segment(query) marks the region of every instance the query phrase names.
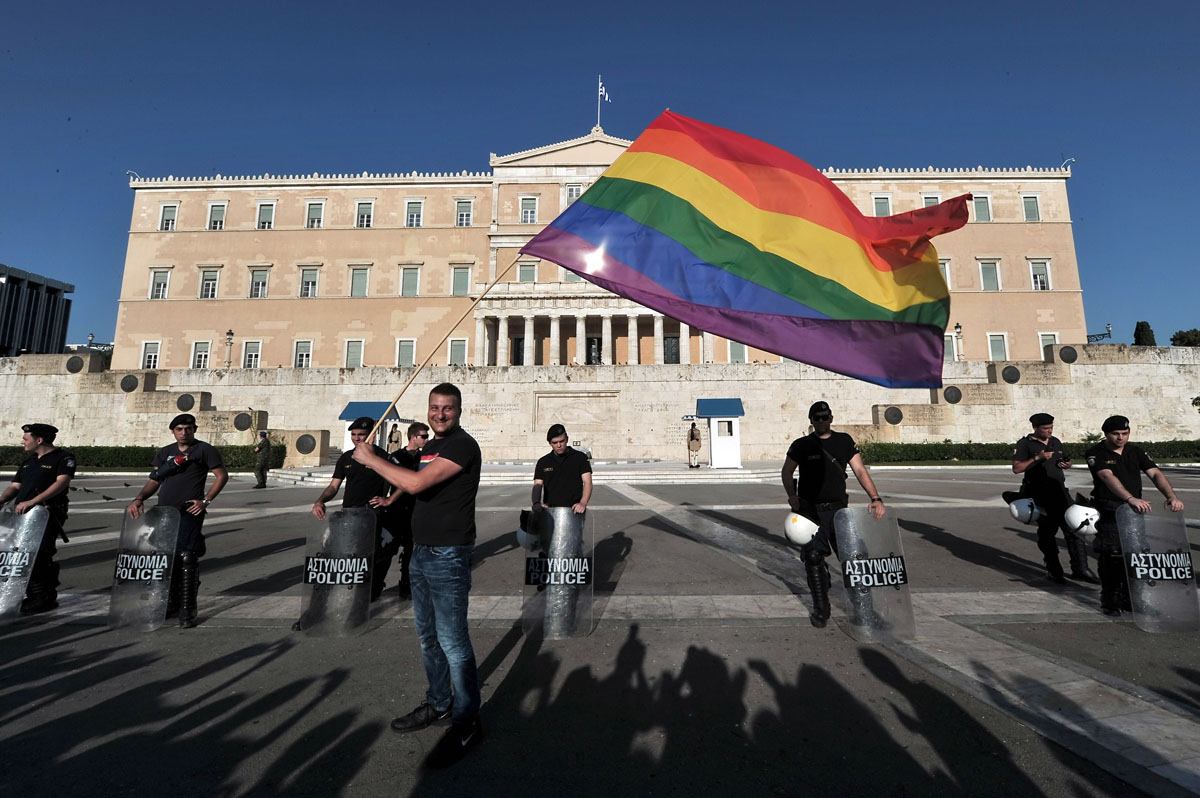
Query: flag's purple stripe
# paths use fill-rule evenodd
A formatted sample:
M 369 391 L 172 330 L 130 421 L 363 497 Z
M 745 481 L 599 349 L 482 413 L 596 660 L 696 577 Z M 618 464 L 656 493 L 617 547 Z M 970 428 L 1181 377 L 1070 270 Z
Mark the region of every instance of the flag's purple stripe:
M 606 254 L 602 268 L 590 272 L 584 258 L 596 250 L 591 243 L 552 226 L 545 229 L 521 251 L 555 262 L 582 275 L 599 286 L 702 330 L 850 377 L 893 388 L 933 388 L 941 386 L 943 331 L 931 326 L 891 322 L 794 318 L 775 314 L 706 307 L 674 296 L 640 273 Z
M 592 206 L 579 199 L 550 225 L 565 230 L 591 242 L 594 247 L 604 246 L 606 252 L 623 263 L 639 263 L 641 272 L 660 286 L 681 299 L 705 305 L 725 308 L 752 307 L 761 312 L 812 318 L 829 318 L 828 314 L 822 313 L 802 303 L 731 273 L 702 259 L 678 241 L 624 214 Z

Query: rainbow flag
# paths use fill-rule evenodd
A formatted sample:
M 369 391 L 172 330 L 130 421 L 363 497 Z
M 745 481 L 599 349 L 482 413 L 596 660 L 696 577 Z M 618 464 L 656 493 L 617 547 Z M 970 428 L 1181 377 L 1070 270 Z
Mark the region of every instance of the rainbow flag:
M 797 157 L 756 139 L 667 111 L 657 118 L 578 200 L 522 248 L 521 252 L 555 262 L 606 289 L 701 330 L 838 373 L 888 387 L 940 387 L 944 336 L 949 314 L 949 297 L 930 238 L 966 224 L 968 194 L 932 206 L 883 218 L 865 217 L 833 182 Z

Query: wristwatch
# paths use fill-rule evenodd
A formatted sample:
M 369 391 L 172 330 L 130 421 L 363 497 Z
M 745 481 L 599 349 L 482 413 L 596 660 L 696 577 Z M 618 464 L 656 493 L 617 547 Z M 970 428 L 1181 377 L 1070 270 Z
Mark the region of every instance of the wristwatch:
M 202 498 L 200 501 L 204 506 L 208 506 L 212 503 L 210 499 L 206 498 Z

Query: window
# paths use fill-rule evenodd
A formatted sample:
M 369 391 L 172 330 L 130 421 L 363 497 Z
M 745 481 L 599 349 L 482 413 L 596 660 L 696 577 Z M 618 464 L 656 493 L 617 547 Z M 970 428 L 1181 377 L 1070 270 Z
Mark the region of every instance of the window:
M 873 195 L 873 201 L 874 215 L 877 217 L 886 217 L 891 215 L 890 195 Z
M 242 367 L 248 369 L 259 369 L 261 346 L 261 341 L 245 341 L 243 349 Z
M 210 342 L 194 342 L 191 367 L 195 369 L 207 369 L 209 366 Z
M 1024 221 L 1029 222 L 1040 222 L 1041 219 L 1038 195 L 1023 195 L 1022 200 L 1024 216 Z
M 948 289 L 950 288 L 950 278 L 949 273 L 950 263 L 948 259 L 939 259 L 939 269 L 942 277 Z
M 467 339 L 462 339 L 450 339 L 449 344 L 448 361 L 448 365 L 453 366 L 466 366 Z
M 202 270 L 201 274 L 200 291 L 199 295 L 201 299 L 213 299 L 217 298 L 219 273 L 217 270 Z
M 956 361 L 955 352 L 955 336 L 952 334 L 946 334 L 944 337 L 943 363 L 952 362 Z
M 159 229 L 161 231 L 171 231 L 175 230 L 178 205 L 173 204 L 161 206 Z
M 1001 290 L 998 263 L 994 261 L 980 261 L 981 287 L 983 291 L 997 291 Z
M 319 270 L 316 268 L 301 268 L 301 274 L 299 296 L 309 298 L 317 296 L 318 284 L 318 276 Z
M 586 365 L 600 365 L 602 361 L 602 346 L 600 337 L 586 337 Z
M 664 352 L 664 364 L 680 364 L 680 340 L 679 336 L 664 336 L 663 340 Z
M 368 285 L 369 269 L 365 268 L 351 268 L 350 293 L 350 297 L 367 297 Z
M 269 270 L 265 269 L 251 269 L 250 291 L 249 294 L 250 298 L 265 298 L 267 295 Z
M 717 420 L 717 433 L 718 437 L 732 437 L 733 433 L 733 422 L 730 420 Z
M 525 365 L 524 358 L 524 337 L 511 338 L 509 350 L 510 358 L 510 365 L 517 366 L 521 366 Z
M 355 226 L 358 228 L 368 228 L 372 227 L 373 208 L 373 201 L 361 201 L 356 203 L 356 222 Z
M 299 368 L 307 368 L 311 367 L 312 359 L 312 340 L 297 340 L 294 345 L 294 367 Z
M 747 363 L 747 346 L 744 344 L 730 340 L 729 343 L 729 363 Z
M 1050 285 L 1049 264 L 1045 261 L 1030 261 L 1030 267 L 1031 271 L 1032 287 L 1034 291 L 1049 291 L 1051 287 Z
M 417 200 L 410 200 L 406 202 L 406 226 L 412 228 L 418 228 L 422 226 L 423 201 Z
M 151 272 L 152 276 L 150 295 L 150 299 L 167 299 L 170 270 L 156 270 Z
M 937 205 L 941 202 L 941 195 L 937 193 L 922 193 L 922 207 L 931 207 Z
M 567 269 L 563 269 L 563 282 L 574 283 L 582 282 L 583 278 L 577 273 Z
M 1047 346 L 1052 346 L 1058 344 L 1058 337 L 1057 333 L 1039 333 L 1039 342 L 1040 350 L 1045 357 L 1045 350 Z
M 457 296 L 468 296 L 470 279 L 470 267 L 452 267 L 452 295 Z
M 209 204 L 209 209 L 207 229 L 215 231 L 222 230 L 224 226 L 226 213 L 226 204 L 222 203 Z
M 146 342 L 143 344 L 142 363 L 141 367 L 144 369 L 158 369 L 160 342 Z
M 402 368 L 410 368 L 415 367 L 415 339 L 397 339 L 397 345 L 396 366 Z
M 520 222 L 523 224 L 535 224 L 537 221 L 537 205 L 538 201 L 536 197 L 522 197 L 520 200 Z
M 1007 352 L 1007 337 L 1005 333 L 988 333 L 989 355 L 989 359 L 993 361 L 1003 361 L 1008 359 Z
M 986 195 L 980 195 L 976 194 L 973 199 L 974 213 L 974 221 L 979 222 L 991 222 L 992 220 L 990 205 L 990 197 Z
M 363 364 L 363 350 L 364 342 L 361 340 L 347 340 L 345 350 L 345 368 L 360 368 Z
M 456 203 L 456 226 L 461 227 L 469 227 L 472 222 L 472 201 L 468 200 L 458 200 Z
M 583 188 L 582 184 L 568 184 L 566 187 L 566 202 L 568 205 L 572 203 L 581 196 L 583 192 Z
M 401 269 L 401 287 L 400 296 L 414 297 L 419 295 L 419 268 L 413 267 L 405 267 Z
M 321 229 L 323 225 L 323 218 L 324 202 L 310 202 L 307 204 L 306 225 L 306 229 Z
M 522 263 L 518 265 L 518 278 L 519 282 L 536 282 L 537 270 L 537 265 L 530 263 Z
M 257 225 L 257 229 L 268 230 L 273 228 L 273 224 L 275 209 L 275 202 L 264 202 L 258 204 Z

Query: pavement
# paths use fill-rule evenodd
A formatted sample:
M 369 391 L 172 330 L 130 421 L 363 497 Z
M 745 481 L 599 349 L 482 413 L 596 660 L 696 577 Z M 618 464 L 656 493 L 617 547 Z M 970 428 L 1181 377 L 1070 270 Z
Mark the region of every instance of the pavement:
M 517 511 L 527 505 L 532 464 L 486 464 L 480 493 L 470 621 L 483 683 L 486 741 L 448 772 L 422 767 L 442 729 L 399 736 L 386 724 L 423 700 L 424 677 L 408 604 L 389 588 L 361 634 L 346 639 L 314 638 L 289 630 L 301 609 L 300 569 L 307 535 L 321 528 L 307 511 L 332 469 L 273 474 L 270 490 L 253 491 L 250 476 L 237 474 L 209 511 L 198 628 L 129 635 L 105 629 L 120 511 L 140 485 L 140 476 L 80 475 L 74 484 L 58 611 L 0 626 L 0 770 L 13 795 L 68 791 L 197 795 L 523 795 L 550 790 L 575 794 L 707 795 L 1183 795 L 1200 794 L 1200 635 L 1143 633 L 1125 616 L 1114 621 L 1100 614 L 1095 586 L 1048 582 L 1032 530 L 1011 520 L 998 496 L 1018 482 L 1007 467 L 872 468 L 877 484 L 901 528 L 917 620 L 916 639 L 883 645 L 856 642 L 836 597 L 833 624 L 811 628 L 803 568 L 779 533 L 785 513 L 777 463 L 749 464 L 738 472 L 687 468 L 683 463 L 597 463 L 590 519 L 595 541 L 594 627 L 588 636 L 556 641 L 521 633 L 523 552 L 514 541 Z M 1199 532 L 1200 468 L 1165 469 L 1186 506 L 1194 549 Z M 1084 488 L 1089 481 L 1082 469 L 1068 473 L 1069 487 Z

